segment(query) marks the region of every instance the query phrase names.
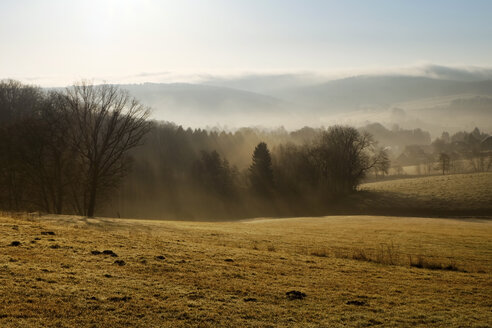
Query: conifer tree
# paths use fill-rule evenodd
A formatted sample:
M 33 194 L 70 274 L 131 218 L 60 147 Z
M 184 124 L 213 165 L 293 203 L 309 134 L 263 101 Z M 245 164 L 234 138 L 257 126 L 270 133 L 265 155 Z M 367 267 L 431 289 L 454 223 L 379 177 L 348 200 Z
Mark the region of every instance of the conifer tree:
M 254 191 L 261 195 L 267 195 L 271 193 L 273 189 L 274 183 L 272 164 L 271 156 L 266 143 L 260 142 L 256 147 L 253 153 L 252 159 L 252 163 L 249 169 L 251 185 Z

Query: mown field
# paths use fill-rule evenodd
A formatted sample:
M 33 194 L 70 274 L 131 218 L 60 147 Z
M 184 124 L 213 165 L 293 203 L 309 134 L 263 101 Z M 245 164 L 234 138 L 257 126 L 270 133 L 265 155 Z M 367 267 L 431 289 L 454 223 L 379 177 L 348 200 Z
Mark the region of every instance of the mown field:
M 459 174 L 401 179 L 363 184 L 360 189 L 367 193 L 361 193 L 365 196 L 356 198 L 356 207 L 371 210 L 393 210 L 398 213 L 455 214 L 492 216 L 492 172 L 485 173 Z
M 14 218 L 3 216 L 0 221 L 0 327 L 369 327 L 491 327 L 492 320 L 492 221 L 487 219 L 459 219 L 358 216 L 339 216 L 316 218 L 264 219 L 235 222 L 195 222 L 149 221 L 51 216 Z

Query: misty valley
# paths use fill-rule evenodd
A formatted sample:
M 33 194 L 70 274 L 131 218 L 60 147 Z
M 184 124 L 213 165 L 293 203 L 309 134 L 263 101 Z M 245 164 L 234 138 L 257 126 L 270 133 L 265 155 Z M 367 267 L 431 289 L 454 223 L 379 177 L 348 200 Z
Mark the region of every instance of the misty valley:
M 151 110 L 118 85 L 96 85 L 83 81 L 64 89 L 45 89 L 6 79 L 0 83 L 0 225 L 4 264 L 0 277 L 5 277 L 9 302 L 0 301 L 0 320 L 13 327 L 24 321 L 29 326 L 73 325 L 94 326 L 269 326 L 272 321 L 281 326 L 327 325 L 344 326 L 349 312 L 358 314 L 350 320 L 355 326 L 387 323 L 391 325 L 444 324 L 457 317 L 444 313 L 457 305 L 447 300 L 429 316 L 424 305 L 432 303 L 435 296 L 415 297 L 397 307 L 399 312 L 379 316 L 400 301 L 400 294 L 410 295 L 413 289 L 443 291 L 460 299 L 460 322 L 477 310 L 476 324 L 487 321 L 492 252 L 490 214 L 492 210 L 492 136 L 479 128 L 454 132 L 399 127 L 395 122 L 390 128 L 377 122 L 356 126 L 338 124 L 287 130 L 283 127 L 193 128 L 153 119 Z M 346 285 L 347 278 L 365 283 L 366 287 Z M 432 281 L 421 284 L 417 277 L 423 273 Z M 49 292 L 49 302 L 32 307 Z M 318 307 L 332 305 L 329 317 Z M 24 285 L 31 285 L 35 292 L 26 292 Z M 471 247 L 461 242 L 464 238 L 472 242 Z M 392 273 L 377 281 L 386 270 Z M 345 273 L 333 277 L 329 272 Z M 458 110 L 454 119 L 462 119 Z
M 490 171 L 492 167 L 492 137 L 477 128 L 452 134 L 445 130 L 434 140 L 429 132 L 421 129 L 403 129 L 396 125 L 389 129 L 378 123 L 371 123 L 357 128 L 345 125 L 316 128 L 309 127 L 288 131 L 284 128 L 271 129 L 245 127 L 232 131 L 183 128 L 174 124 L 149 120 L 149 111 L 126 91 L 116 86 L 106 85 L 94 86 L 84 82 L 63 91 L 47 91 L 8 80 L 0 85 L 2 93 L 2 183 L 5 187 L 2 191 L 0 201 L 4 210 L 95 216 L 176 219 L 229 219 L 266 216 L 299 216 L 360 213 L 358 197 L 373 198 L 372 192 L 360 192 L 361 184 L 373 181 L 413 177 Z M 483 204 L 485 208 L 470 209 L 472 213 L 490 210 L 490 204 Z M 385 214 L 382 208 L 367 209 Z
M 143 328 L 338 328 L 352 327 L 491 328 L 492 322 L 492 0 L 419 0 L 405 1 L 383 0 L 265 0 L 82 0 L 0 0 L 0 328 L 38 327 Z

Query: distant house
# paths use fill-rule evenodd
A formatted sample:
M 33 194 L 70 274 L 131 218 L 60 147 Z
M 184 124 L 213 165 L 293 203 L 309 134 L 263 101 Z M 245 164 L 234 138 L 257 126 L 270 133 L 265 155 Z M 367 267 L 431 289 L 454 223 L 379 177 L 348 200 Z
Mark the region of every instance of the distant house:
M 396 158 L 395 163 L 398 163 L 400 165 L 408 165 L 408 163 L 412 163 L 412 162 L 409 158 L 405 153 L 402 153 Z
M 409 165 L 415 165 L 419 164 L 426 163 L 433 160 L 432 156 L 430 153 L 431 149 L 432 149 L 430 145 L 409 145 L 405 147 L 405 148 L 402 154 L 396 158 L 395 162 L 399 164 L 404 166 Z M 428 150 L 429 152 L 424 151 Z
M 487 137 L 481 141 L 481 144 L 480 144 L 482 152 L 483 151 L 492 151 L 492 136 L 489 136 Z

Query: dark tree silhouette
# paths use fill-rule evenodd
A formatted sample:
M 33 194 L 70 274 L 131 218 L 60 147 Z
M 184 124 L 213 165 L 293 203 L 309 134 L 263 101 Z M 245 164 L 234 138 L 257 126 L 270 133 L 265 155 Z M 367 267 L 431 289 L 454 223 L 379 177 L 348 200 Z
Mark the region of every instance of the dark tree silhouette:
M 221 158 L 217 151 L 210 152 L 202 151 L 200 159 L 195 161 L 192 168 L 192 175 L 195 182 L 197 183 L 208 192 L 213 192 L 224 198 L 228 199 L 234 196 L 235 192 L 234 187 L 234 182 L 235 168 L 231 169 L 228 161 Z
M 374 170 L 377 177 L 379 174 L 383 175 L 383 176 L 388 174 L 391 162 L 385 149 L 379 149 L 377 153 L 376 157 L 378 160 L 376 164 L 374 166 Z
M 440 153 L 439 158 L 439 167 L 442 172 L 443 176 L 445 173 L 445 172 L 449 171 L 450 167 L 450 157 L 448 154 L 444 153 Z
M 127 93 L 111 85 L 104 85 L 96 86 L 83 82 L 66 90 L 67 108 L 66 117 L 71 126 L 69 137 L 77 155 L 76 162 L 79 170 L 84 178 L 80 183 L 80 188 L 76 193 L 76 206 L 79 213 L 90 217 L 94 216 L 97 199 L 103 197 L 115 188 L 121 177 L 125 175 L 129 164 L 127 154 L 129 150 L 139 145 L 143 137 L 149 130 L 151 124 L 147 120 L 149 111 Z
M 12 80 L 0 81 L 0 186 L 0 202 L 4 208 L 11 210 L 19 210 L 24 208 L 23 204 L 28 198 L 29 189 L 27 183 L 29 180 L 23 169 L 23 163 L 20 157 L 20 145 L 24 143 L 25 139 L 22 133 L 25 123 L 32 120 L 38 111 L 42 98 L 42 93 L 41 89 L 36 87 L 23 85 L 19 82 Z
M 345 126 L 334 126 L 322 133 L 316 145 L 311 149 L 313 160 L 327 189 L 327 193 L 336 196 L 343 196 L 354 191 L 369 171 L 387 161 L 387 154 L 383 151 L 376 152 L 376 143 L 368 133 L 360 133 L 356 128 Z
M 254 191 L 261 195 L 266 195 L 270 194 L 273 190 L 274 184 L 274 178 L 272 166 L 272 161 L 271 156 L 266 143 L 261 141 L 256 147 L 253 153 L 251 166 L 249 168 L 249 173 L 251 185 Z

